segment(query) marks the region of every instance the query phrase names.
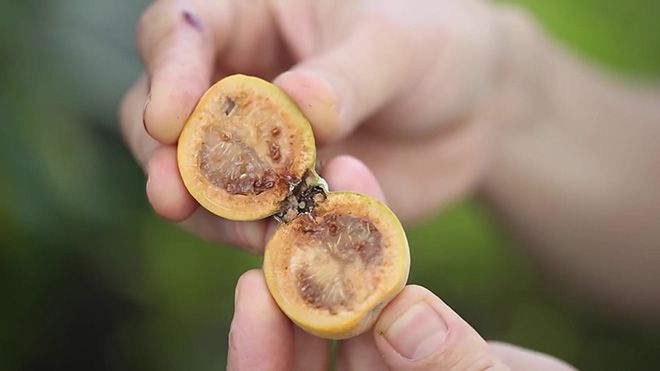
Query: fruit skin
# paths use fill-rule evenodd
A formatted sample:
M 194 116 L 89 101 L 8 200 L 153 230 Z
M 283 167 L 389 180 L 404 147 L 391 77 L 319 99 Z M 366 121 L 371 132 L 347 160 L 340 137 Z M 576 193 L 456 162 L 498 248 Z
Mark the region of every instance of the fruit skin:
M 177 147 L 177 157 L 178 167 L 185 186 L 200 205 L 214 214 L 227 219 L 239 221 L 248 221 L 262 219 L 272 215 L 279 210 L 281 202 L 289 191 L 289 184 L 279 184 L 277 191 L 269 190 L 257 195 L 232 195 L 211 184 L 201 175 L 197 160 L 197 152 L 200 141 L 200 128 L 203 124 L 205 115 L 209 117 L 211 109 L 221 111 L 221 106 L 214 107 L 214 99 L 226 94 L 245 91 L 267 97 L 268 101 L 288 118 L 285 124 L 290 135 L 298 141 L 293 154 L 296 158 L 288 171 L 295 177 L 301 178 L 306 171 L 314 168 L 316 159 L 316 151 L 313 133 L 309 122 L 291 99 L 276 86 L 256 77 L 241 75 L 231 75 L 221 80 L 208 89 L 202 97 L 188 119 L 182 130 Z M 253 125 L 257 123 L 249 122 L 245 125 Z
M 299 301 L 297 292 L 291 292 L 291 288 L 287 289 L 282 277 L 284 269 L 282 255 L 291 243 L 286 234 L 291 233 L 286 224 L 280 225 L 266 247 L 264 256 L 263 269 L 267 285 L 271 294 L 284 313 L 296 324 L 308 332 L 321 337 L 331 339 L 344 339 L 359 335 L 371 328 L 383 309 L 404 287 L 407 281 L 410 265 L 410 259 L 407 239 L 404 230 L 397 218 L 390 209 L 378 201 L 368 196 L 349 192 L 330 192 L 327 201 L 316 207 L 323 208 L 332 208 L 333 200 L 340 198 L 356 209 L 366 210 L 371 221 L 378 218 L 376 225 L 384 236 L 383 242 L 387 239 L 392 250 L 390 275 L 389 279 L 374 297 L 353 313 L 345 314 L 340 313 L 332 315 L 313 309 Z

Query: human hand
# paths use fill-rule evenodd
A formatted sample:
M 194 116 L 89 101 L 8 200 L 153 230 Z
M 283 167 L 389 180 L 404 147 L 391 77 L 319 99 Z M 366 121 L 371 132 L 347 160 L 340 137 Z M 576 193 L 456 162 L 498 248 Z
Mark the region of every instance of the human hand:
M 199 98 L 212 82 L 225 75 L 240 72 L 272 79 L 297 103 L 311 122 L 320 147 L 319 158 L 324 161 L 338 154 L 350 153 L 363 160 L 377 175 L 395 212 L 405 221 L 428 214 L 449 200 L 464 194 L 474 187 L 488 158 L 494 128 L 485 105 L 496 86 L 501 64 L 499 53 L 501 37 L 498 9 L 478 1 L 417 1 L 414 6 L 401 0 L 379 1 L 185 1 L 156 1 L 145 11 L 137 30 L 138 49 L 146 67 L 146 75 L 133 86 L 122 103 L 120 118 L 123 134 L 134 155 L 148 174 L 147 195 L 155 211 L 167 219 L 181 221 L 196 233 L 214 241 L 236 244 L 255 250 L 263 248 L 268 227 L 265 222 L 234 223 L 219 219 L 200 209 L 184 187 L 177 170 L 174 147 L 183 124 Z M 349 158 L 327 163 L 325 175 L 357 183 L 367 182 L 361 165 Z
M 430 291 L 420 286 L 409 285 L 384 309 L 372 330 L 352 339 L 338 341 L 336 364 L 338 370 L 457 370 L 574 370 L 571 366 L 549 356 L 503 343 L 488 343 L 457 314 Z M 279 309 L 269 294 L 261 270 L 253 270 L 246 273 L 239 279 L 236 289 L 234 316 L 229 335 L 228 360 L 228 370 L 327 370 L 329 359 L 329 342 L 309 334 L 292 324 Z

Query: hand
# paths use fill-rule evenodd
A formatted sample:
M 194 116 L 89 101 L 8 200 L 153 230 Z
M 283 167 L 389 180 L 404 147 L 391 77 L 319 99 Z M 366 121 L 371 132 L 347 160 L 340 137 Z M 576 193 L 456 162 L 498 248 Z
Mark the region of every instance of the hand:
M 505 344 L 485 342 L 471 327 L 430 291 L 420 286 L 411 285 L 406 287 L 395 299 L 386 306 L 371 330 L 357 337 L 339 342 L 336 363 L 338 370 L 442 370 L 573 370 L 570 366 L 551 357 Z M 329 342 L 309 334 L 292 324 L 276 305 L 267 289 L 262 271 L 253 270 L 246 273 L 239 279 L 236 289 L 234 315 L 229 335 L 228 370 L 300 370 L 311 371 L 328 369 Z M 362 192 L 382 200 L 383 195 L 372 174 L 364 167 L 363 177 L 371 180 L 361 188 Z M 352 191 L 357 190 L 349 187 L 341 188 L 340 184 L 329 184 L 334 188 Z
M 185 189 L 177 171 L 174 147 L 183 124 L 201 95 L 211 83 L 225 75 L 240 72 L 272 79 L 295 100 L 310 120 L 321 147 L 319 157 L 322 162 L 338 154 L 351 154 L 360 158 L 376 173 L 394 210 L 405 221 L 433 212 L 442 204 L 471 190 L 477 182 L 488 159 L 493 126 L 484 103 L 490 99 L 500 70 L 500 9 L 478 1 L 417 1 L 414 7 L 402 0 L 378 1 L 182 1 L 156 1 L 145 12 L 137 29 L 137 45 L 146 67 L 146 77 L 139 79 L 125 97 L 120 112 L 122 132 L 135 157 L 148 174 L 147 195 L 155 211 L 167 219 L 181 222 L 196 233 L 214 241 L 236 244 L 255 250 L 262 249 L 267 227 L 264 222 L 236 223 L 224 221 L 200 209 Z M 351 170 L 351 159 L 328 163 L 325 176 L 332 177 L 351 172 L 356 183 L 363 181 L 358 171 Z
M 487 343 L 463 319 L 431 292 L 423 287 L 411 285 L 406 287 L 384 310 L 372 330 L 357 337 L 339 342 L 336 363 L 338 370 L 407 370 L 540 370 L 574 370 L 569 365 L 543 354 L 501 343 Z M 313 336 L 294 326 L 281 312 L 269 294 L 261 271 L 253 270 L 246 273 L 240 278 L 236 288 L 235 311 L 229 335 L 228 370 L 312 370 L 328 370 L 329 342 Z

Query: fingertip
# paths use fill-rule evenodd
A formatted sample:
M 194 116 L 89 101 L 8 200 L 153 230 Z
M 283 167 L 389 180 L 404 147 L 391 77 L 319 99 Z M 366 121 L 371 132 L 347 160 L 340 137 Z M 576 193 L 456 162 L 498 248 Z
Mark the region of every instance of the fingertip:
M 155 212 L 163 218 L 173 221 L 180 221 L 189 217 L 195 210 L 198 206 L 196 202 L 188 192 L 184 185 L 179 173 L 176 161 L 176 149 L 170 146 L 166 146 L 157 149 L 148 162 L 147 167 L 148 180 L 146 186 L 147 197 Z
M 204 3 L 169 2 L 155 2 L 147 8 L 140 19 L 136 34 L 138 50 L 147 69 L 151 101 L 145 106 L 143 121 L 146 130 L 153 138 L 164 144 L 175 144 L 183 125 L 199 98 L 209 86 L 214 67 L 217 46 L 212 32 L 203 26 L 210 22 L 209 11 Z
M 145 129 L 151 137 L 164 144 L 175 144 L 186 121 L 204 92 L 208 87 L 208 83 L 197 82 L 177 76 L 173 77 L 161 76 L 156 76 L 152 81 L 148 98 L 145 104 L 143 120 Z
M 241 299 L 242 293 L 246 293 L 251 297 L 262 292 L 266 287 L 264 278 L 261 270 L 257 269 L 252 269 L 243 273 L 239 278 L 236 285 L 235 298 L 235 304 L 236 306 Z
M 330 188 L 334 190 L 354 192 L 369 195 L 385 203 L 385 196 L 375 176 L 363 162 L 354 157 L 346 155 L 342 155 L 334 158 L 325 165 L 322 170 L 322 174 L 328 183 Z
M 312 126 L 316 140 L 321 144 L 325 144 L 341 138 L 340 118 L 340 114 L 337 94 L 331 84 L 324 79 L 318 74 L 309 69 L 300 69 L 294 69 L 283 73 L 274 80 L 274 84 L 281 88 L 298 106 L 310 122 Z
M 283 315 L 268 292 L 261 270 L 250 270 L 242 275 L 239 279 L 236 288 L 234 316 L 231 324 L 229 337 L 228 370 L 261 369 L 287 370 L 291 369 L 293 344 L 293 327 L 289 320 Z

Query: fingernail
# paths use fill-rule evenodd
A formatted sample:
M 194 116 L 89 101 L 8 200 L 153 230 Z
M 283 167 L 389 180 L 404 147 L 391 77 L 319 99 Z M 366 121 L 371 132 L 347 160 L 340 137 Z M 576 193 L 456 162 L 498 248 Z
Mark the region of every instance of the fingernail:
M 144 128 L 148 132 L 147 126 L 146 123 L 146 119 L 145 119 L 148 106 L 150 102 L 151 98 L 151 92 L 149 92 L 145 100 L 143 108 L 142 120 Z
M 447 334 L 447 325 L 435 310 L 428 304 L 424 300 L 409 307 L 405 312 L 396 319 L 384 333 L 385 338 L 394 349 L 404 357 L 413 360 L 421 359 L 427 357 L 440 347 Z

